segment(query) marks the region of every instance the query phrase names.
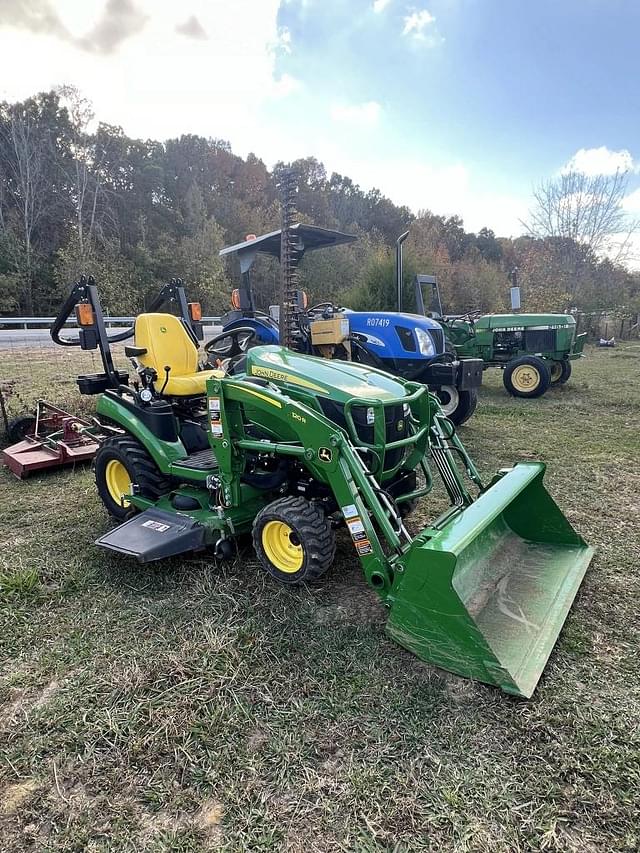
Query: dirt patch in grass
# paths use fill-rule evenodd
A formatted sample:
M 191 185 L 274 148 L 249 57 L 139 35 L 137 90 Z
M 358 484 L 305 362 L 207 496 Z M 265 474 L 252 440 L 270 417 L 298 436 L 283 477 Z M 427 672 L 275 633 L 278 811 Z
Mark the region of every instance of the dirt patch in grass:
M 16 719 L 20 720 L 25 718 L 32 712 L 43 708 L 55 697 L 61 686 L 58 679 L 52 679 L 43 689 L 15 688 L 8 688 L 8 701 L 0 706 L 0 719 L 6 726 L 15 723 Z
M 0 813 L 7 815 L 15 814 L 21 807 L 40 787 L 40 783 L 34 779 L 29 779 L 24 781 L 9 785 L 4 788 L 0 794 Z

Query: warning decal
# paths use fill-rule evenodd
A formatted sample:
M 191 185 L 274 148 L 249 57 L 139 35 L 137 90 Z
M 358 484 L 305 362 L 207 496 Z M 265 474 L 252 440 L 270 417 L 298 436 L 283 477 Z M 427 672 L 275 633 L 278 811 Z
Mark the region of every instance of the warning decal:
M 165 532 L 170 529 L 170 525 L 161 523 L 150 519 L 142 523 L 143 527 L 152 529 L 158 532 Z
M 208 401 L 209 416 L 211 433 L 217 437 L 221 437 L 223 433 L 223 428 L 222 424 L 220 398 L 218 397 L 210 397 Z
M 373 549 L 367 535 L 363 522 L 355 505 L 348 505 L 341 508 L 355 547 L 359 556 L 365 556 L 372 553 Z
M 371 544 L 368 539 L 356 543 L 356 550 L 359 556 L 365 556 L 372 553 L 372 548 Z

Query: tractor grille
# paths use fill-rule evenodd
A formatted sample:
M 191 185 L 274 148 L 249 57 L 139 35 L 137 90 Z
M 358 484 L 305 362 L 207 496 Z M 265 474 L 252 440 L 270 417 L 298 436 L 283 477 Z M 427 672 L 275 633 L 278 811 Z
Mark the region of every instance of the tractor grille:
M 444 350 L 444 333 L 442 329 L 430 329 L 429 332 L 432 338 L 434 345 L 436 354 L 441 354 Z
M 407 419 L 403 412 L 403 404 L 385 406 L 385 435 L 388 443 L 396 441 L 407 436 L 408 432 Z M 354 406 L 351 410 L 358 436 L 363 443 L 374 444 L 374 427 L 367 424 L 367 406 Z M 327 417 L 341 427 L 347 429 L 343 405 L 322 397 L 320 401 L 324 413 Z M 405 448 L 398 448 L 384 452 L 383 465 L 383 470 L 389 470 L 397 466 L 401 461 L 405 452 Z
M 556 348 L 556 330 L 550 329 L 525 329 L 525 349 L 529 352 L 539 352 L 554 351 Z

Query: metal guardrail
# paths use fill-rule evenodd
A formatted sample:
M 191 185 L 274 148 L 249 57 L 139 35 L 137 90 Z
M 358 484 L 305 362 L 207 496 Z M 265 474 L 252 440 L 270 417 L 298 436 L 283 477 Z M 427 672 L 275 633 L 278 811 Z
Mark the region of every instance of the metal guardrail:
M 0 328 L 7 326 L 28 329 L 42 326 L 47 327 L 51 326 L 56 318 L 54 317 L 4 317 L 0 316 Z M 135 316 L 126 317 L 108 316 L 104 316 L 105 326 L 110 327 L 116 325 L 132 325 L 135 321 Z M 216 325 L 220 324 L 221 317 L 203 317 L 201 322 L 207 325 Z M 71 317 L 65 324 L 65 326 L 77 326 L 77 320 Z

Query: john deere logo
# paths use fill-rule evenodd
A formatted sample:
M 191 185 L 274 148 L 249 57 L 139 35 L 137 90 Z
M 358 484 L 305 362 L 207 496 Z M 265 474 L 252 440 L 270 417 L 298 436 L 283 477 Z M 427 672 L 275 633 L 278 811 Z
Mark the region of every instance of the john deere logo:
M 402 432 L 404 429 L 404 419 L 399 419 L 396 425 L 396 428 L 398 432 Z
M 332 450 L 326 447 L 321 447 L 318 451 L 318 458 L 322 461 L 326 463 L 331 462 L 332 458 Z
M 165 326 L 161 326 L 160 328 L 160 332 L 162 333 L 166 333 L 167 329 Z

